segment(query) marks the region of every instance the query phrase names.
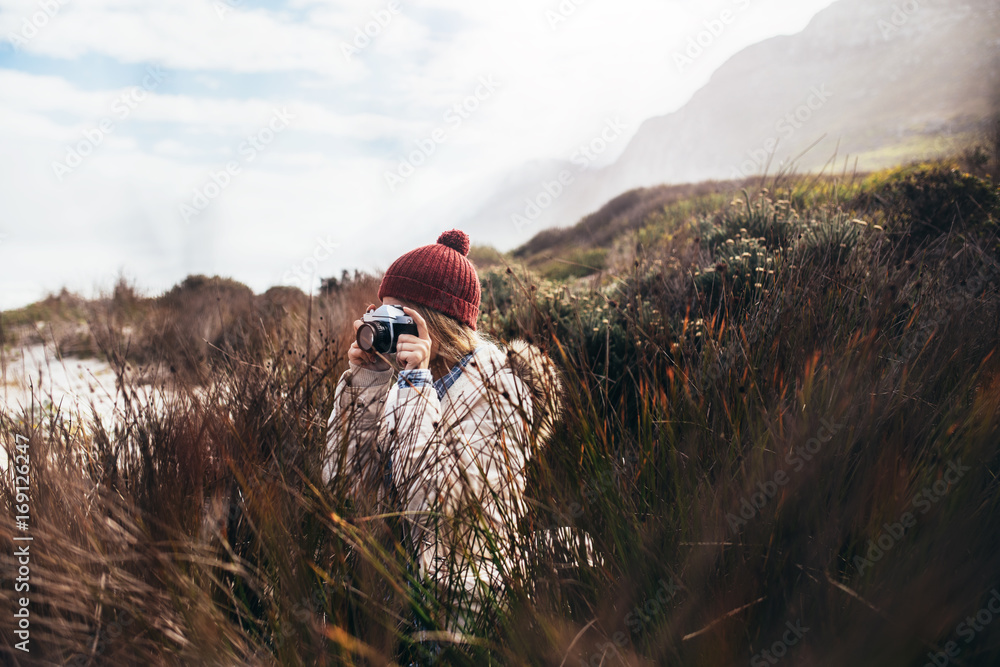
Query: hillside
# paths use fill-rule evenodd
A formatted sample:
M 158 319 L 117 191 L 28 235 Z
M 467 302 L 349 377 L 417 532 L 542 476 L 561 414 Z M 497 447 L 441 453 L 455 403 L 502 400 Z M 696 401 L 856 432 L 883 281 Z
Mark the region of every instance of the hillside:
M 944 141 L 982 132 L 1000 100 L 1000 6 L 988 0 L 923 0 L 913 12 L 897 11 L 902 3 L 883 0 L 840 0 L 821 13 L 799 35 L 776 37 L 746 49 L 717 70 L 710 82 L 676 113 L 647 121 L 606 176 L 618 187 L 758 174 L 768 165 L 762 150 L 771 138 L 777 141 L 771 171 L 818 143 L 798 163 L 802 169 L 817 169 L 834 155 L 858 157 L 861 169 L 883 168 L 948 145 Z
M 818 14 L 800 34 L 772 38 L 743 50 L 724 64 L 685 106 L 673 113 L 645 121 L 614 165 L 581 173 L 568 163 L 538 164 L 511 176 L 468 222 L 499 247 L 524 241 L 524 228 L 533 233 L 554 226 L 571 224 L 621 193 L 636 187 L 748 177 L 789 167 L 794 157 L 797 170 L 818 170 L 836 154 L 838 174 L 845 166 L 865 171 L 953 152 L 984 134 L 1000 105 L 1000 7 L 990 0 L 923 0 L 911 11 L 896 10 L 905 4 L 887 0 L 840 0 Z M 543 181 L 552 180 L 562 168 L 573 171 L 575 183 L 526 225 L 512 222 L 541 191 Z

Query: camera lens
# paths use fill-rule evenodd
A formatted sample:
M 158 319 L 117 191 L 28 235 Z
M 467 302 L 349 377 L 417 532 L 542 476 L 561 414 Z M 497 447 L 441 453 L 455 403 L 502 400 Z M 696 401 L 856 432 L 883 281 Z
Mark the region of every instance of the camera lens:
M 369 324 L 363 324 L 358 330 L 356 336 L 357 345 L 364 351 L 370 351 L 374 345 L 376 333 L 373 327 Z
M 385 354 L 394 351 L 393 346 L 392 333 L 390 328 L 384 324 L 376 321 L 377 322 L 365 322 L 357 331 L 356 339 L 359 347 L 365 351 L 374 351 Z

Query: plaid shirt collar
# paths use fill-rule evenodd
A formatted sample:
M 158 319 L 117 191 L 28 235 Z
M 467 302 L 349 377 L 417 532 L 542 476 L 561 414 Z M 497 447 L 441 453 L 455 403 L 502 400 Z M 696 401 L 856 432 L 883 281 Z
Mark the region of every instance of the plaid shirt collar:
M 464 356 L 448 373 L 438 380 L 435 381 L 434 384 L 439 400 L 443 397 L 448 390 L 462 374 L 465 367 L 476 353 L 485 346 L 479 346 L 472 352 Z

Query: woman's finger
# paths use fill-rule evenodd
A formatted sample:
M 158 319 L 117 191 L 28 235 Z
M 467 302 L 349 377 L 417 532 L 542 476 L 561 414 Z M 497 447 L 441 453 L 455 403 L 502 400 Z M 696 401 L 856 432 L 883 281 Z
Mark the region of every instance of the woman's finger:
M 403 334 L 398 337 L 397 342 L 397 348 L 400 346 L 408 346 L 412 349 L 430 349 L 430 340 L 419 338 L 410 334 Z
M 420 313 L 413 309 L 408 307 L 403 307 L 403 311 L 414 320 L 418 330 L 418 338 L 425 340 L 430 341 L 429 331 L 425 320 Z

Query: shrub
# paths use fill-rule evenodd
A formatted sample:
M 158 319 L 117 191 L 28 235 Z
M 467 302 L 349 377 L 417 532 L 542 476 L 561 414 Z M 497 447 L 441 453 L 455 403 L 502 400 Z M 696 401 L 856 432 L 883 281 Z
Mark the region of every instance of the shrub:
M 994 233 L 1000 208 L 1000 196 L 992 185 L 958 169 L 956 165 L 944 161 L 908 166 L 873 175 L 864 182 L 862 191 L 852 203 L 853 207 L 863 211 L 880 209 L 885 216 L 888 225 L 901 231 L 907 241 L 906 246 L 914 246 L 952 231 Z

